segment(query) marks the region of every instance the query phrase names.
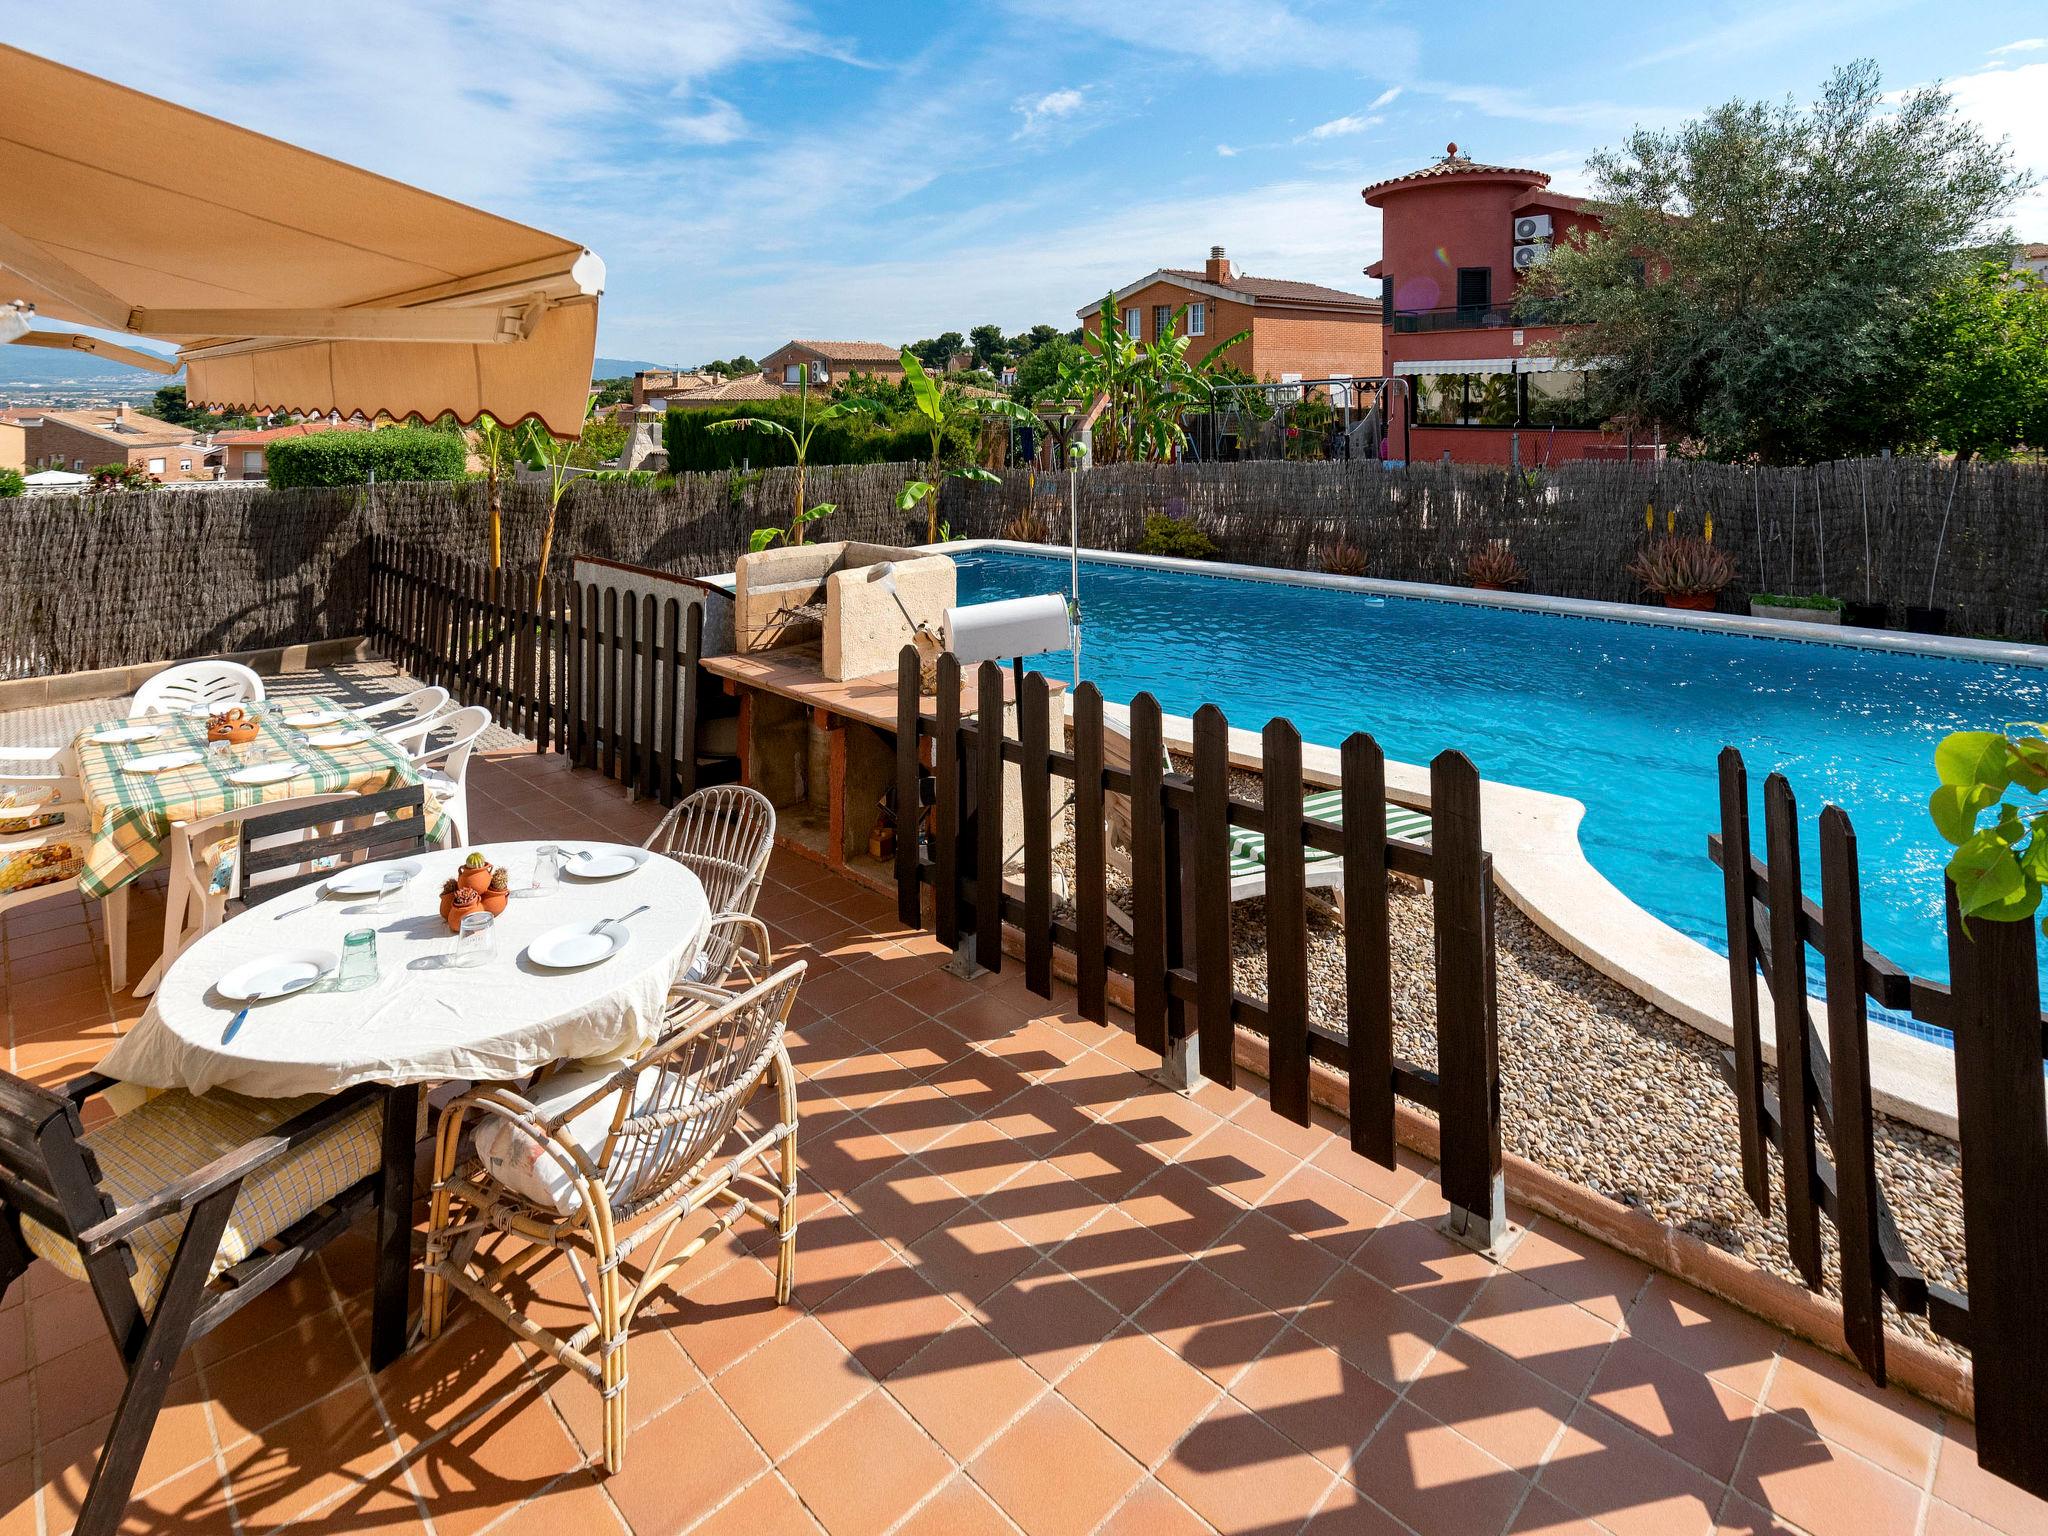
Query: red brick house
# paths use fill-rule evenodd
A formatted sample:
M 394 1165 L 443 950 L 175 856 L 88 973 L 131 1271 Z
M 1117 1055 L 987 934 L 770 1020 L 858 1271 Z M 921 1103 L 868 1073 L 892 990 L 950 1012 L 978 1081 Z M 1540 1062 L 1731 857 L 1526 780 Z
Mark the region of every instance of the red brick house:
M 1536 170 L 1476 163 L 1452 144 L 1443 158 L 1424 168 L 1365 187 L 1361 196 L 1382 213 L 1382 258 L 1364 270 L 1380 280 L 1387 371 L 1409 382 L 1390 402 L 1389 455 L 1415 460 L 1536 464 L 1626 454 L 1630 446 L 1614 432 L 1604 432 L 1586 402 L 1586 375 L 1556 366 L 1547 351 L 1560 335 L 1556 327 L 1518 323 L 1514 305 L 1525 276 L 1573 231 L 1599 229 L 1578 199 L 1549 191 L 1549 176 Z M 1637 455 L 1659 451 L 1637 443 Z
M 1280 382 L 1324 378 L 1373 378 L 1381 374 L 1382 334 L 1378 300 L 1312 283 L 1238 274 L 1222 247 L 1215 246 L 1202 269 L 1160 269 L 1114 292 L 1126 329 L 1147 343 L 1165 336 L 1177 310 L 1187 308 L 1179 324 L 1192 338 L 1188 355 L 1200 358 L 1217 342 L 1242 330 L 1251 334 L 1226 352 L 1225 360 L 1256 378 Z M 1086 330 L 1100 333 L 1100 300 L 1076 311 Z

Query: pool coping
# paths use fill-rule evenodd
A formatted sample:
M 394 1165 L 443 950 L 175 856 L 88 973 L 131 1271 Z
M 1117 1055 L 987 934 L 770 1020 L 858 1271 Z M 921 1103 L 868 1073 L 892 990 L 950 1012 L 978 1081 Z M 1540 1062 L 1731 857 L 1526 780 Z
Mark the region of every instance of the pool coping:
M 1637 905 L 1589 862 L 1577 838 L 1585 807 L 1577 799 L 1482 778 L 1482 825 L 1497 884 L 1546 934 L 1602 974 L 1725 1046 L 1734 1041 L 1728 959 Z M 1084 559 L 1298 585 L 1309 585 L 1607 618 L 1622 622 L 1756 634 L 1800 643 L 1861 644 L 1860 640 L 1782 632 L 1819 628 L 1786 621 L 1640 609 L 1632 605 L 1543 598 L 1084 549 Z M 1873 1020 L 1868 1034 L 1874 1105 L 1894 1117 L 1954 1140 L 1958 1134 L 1953 1051 Z M 1880 648 L 1977 660 L 2048 666 L 2048 647 L 1849 629 L 1848 636 L 1885 636 L 1901 643 Z M 1390 759 L 1385 763 L 1389 797 L 1398 803 L 1428 809 L 1428 767 Z M 1305 779 L 1334 786 L 1341 781 L 1338 749 L 1305 740 L 1301 751 Z M 1229 751 L 1234 765 L 1257 770 L 1263 761 L 1259 733 L 1232 726 Z M 995 540 L 967 540 L 933 549 L 983 548 L 1067 557 L 1068 547 Z M 1192 721 L 1167 714 L 1162 724 L 1168 746 L 1191 751 Z M 1828 1040 L 1825 1007 L 1809 996 L 1808 1014 L 1822 1041 Z M 1759 1018 L 1770 1018 L 1769 987 L 1758 977 Z M 1765 1060 L 1776 1063 L 1773 1031 L 1760 1030 Z M 1105 701 L 1105 715 L 1123 722 L 1128 707 Z

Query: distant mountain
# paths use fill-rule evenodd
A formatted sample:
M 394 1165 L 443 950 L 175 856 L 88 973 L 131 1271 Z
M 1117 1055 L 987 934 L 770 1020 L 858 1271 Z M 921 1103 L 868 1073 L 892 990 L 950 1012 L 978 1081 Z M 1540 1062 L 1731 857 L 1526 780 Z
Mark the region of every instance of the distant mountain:
M 74 382 L 105 386 L 158 388 L 174 379 L 81 352 L 14 345 L 0 346 L 0 388 L 12 385 L 50 386 Z
M 599 356 L 593 360 L 593 379 L 626 377 L 641 371 L 658 369 L 668 366 L 655 362 Z

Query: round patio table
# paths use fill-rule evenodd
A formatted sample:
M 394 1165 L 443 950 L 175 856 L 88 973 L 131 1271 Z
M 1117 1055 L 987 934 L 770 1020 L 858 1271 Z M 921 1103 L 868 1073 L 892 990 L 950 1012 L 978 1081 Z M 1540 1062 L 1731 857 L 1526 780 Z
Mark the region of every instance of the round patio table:
M 455 941 L 437 911 L 441 886 L 472 850 L 510 869 L 515 886 L 529 880 L 540 843 L 517 842 L 417 855 L 422 870 L 381 914 L 373 897 L 330 897 L 317 882 L 248 909 L 197 941 L 168 968 L 142 1020 L 108 1053 L 98 1070 L 129 1085 L 203 1093 L 218 1087 L 259 1098 L 335 1092 L 366 1082 L 394 1085 L 515 1079 L 559 1059 L 628 1059 L 658 1035 L 671 980 L 697 955 L 711 913 L 698 878 L 672 859 L 652 854 L 633 872 L 602 881 L 569 877 L 531 896 L 515 896 L 493 925 L 494 953 L 475 967 L 450 964 Z M 213 984 L 235 967 L 270 953 L 313 947 L 341 953 L 344 934 L 367 926 L 377 933 L 378 979 L 363 990 L 339 991 L 334 982 L 250 1007 L 245 1021 L 226 1038 L 240 1004 L 219 996 Z M 575 970 L 547 970 L 527 957 L 528 942 L 553 928 L 624 916 L 645 902 L 649 909 L 629 919 L 624 947 L 602 962 Z M 620 845 L 576 840 L 565 847 L 635 852 Z

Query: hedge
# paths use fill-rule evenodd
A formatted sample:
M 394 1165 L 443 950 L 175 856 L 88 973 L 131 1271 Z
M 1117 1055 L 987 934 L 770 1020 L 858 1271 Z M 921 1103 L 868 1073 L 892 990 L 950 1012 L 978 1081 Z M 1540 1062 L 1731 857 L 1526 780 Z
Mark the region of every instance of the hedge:
M 269 484 L 278 488 L 349 486 L 368 483 L 373 471 L 378 482 L 462 480 L 466 471 L 466 442 L 460 435 L 426 428 L 395 427 L 378 430 L 337 429 L 271 441 L 266 453 Z
M 711 431 L 712 422 L 742 417 L 769 418 L 797 430 L 799 407 L 794 401 L 768 401 L 685 409 L 670 407 L 663 428 L 670 473 L 793 465 L 794 447 L 780 436 L 760 430 Z M 815 427 L 807 460 L 811 465 L 925 462 L 931 453 L 929 431 L 916 421 L 884 421 L 854 415 Z M 973 440 L 963 431 L 953 431 L 945 439 L 942 456 L 947 464 L 968 462 Z

